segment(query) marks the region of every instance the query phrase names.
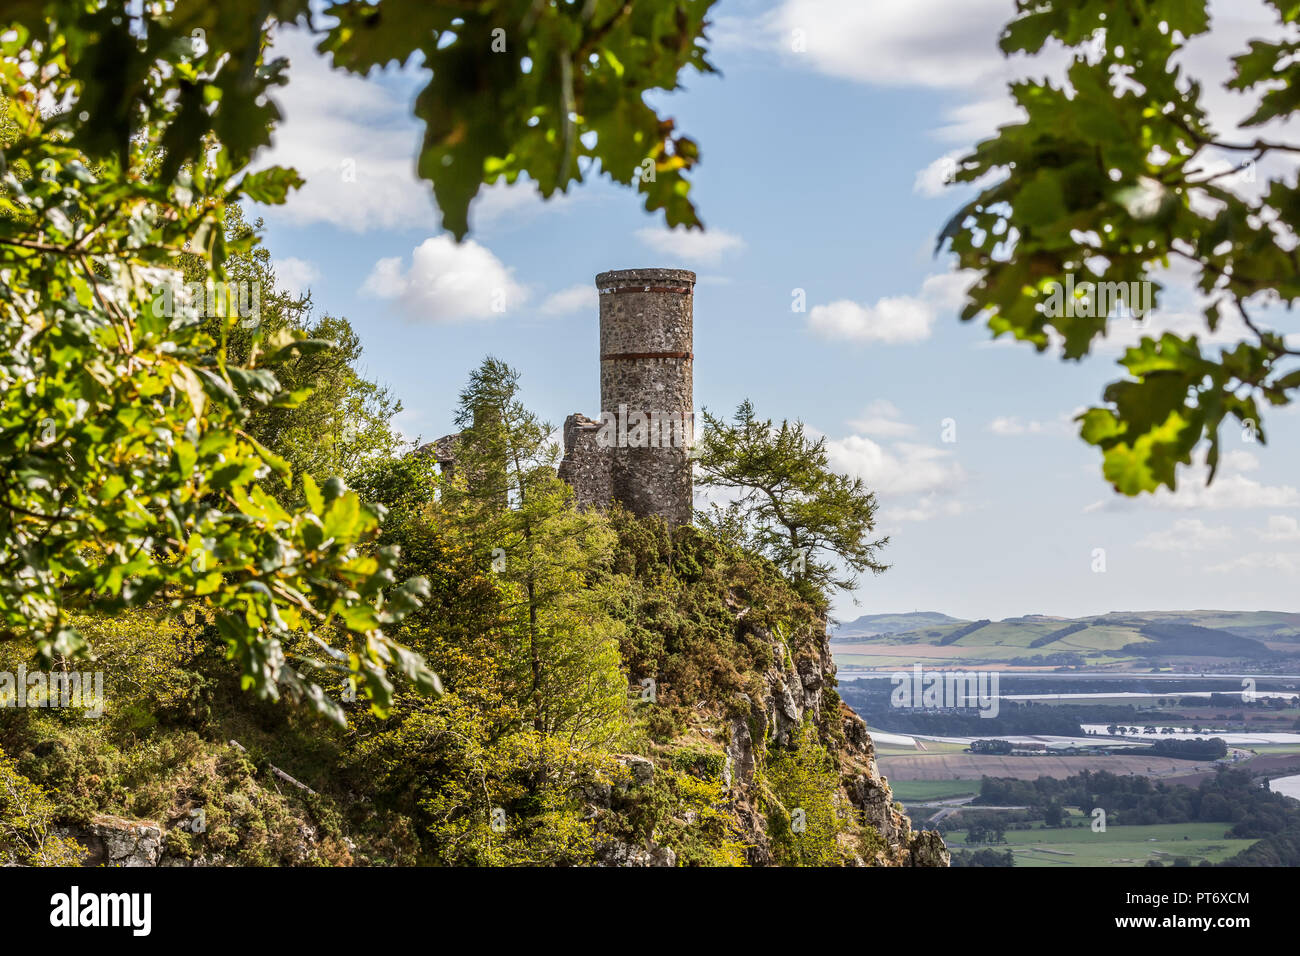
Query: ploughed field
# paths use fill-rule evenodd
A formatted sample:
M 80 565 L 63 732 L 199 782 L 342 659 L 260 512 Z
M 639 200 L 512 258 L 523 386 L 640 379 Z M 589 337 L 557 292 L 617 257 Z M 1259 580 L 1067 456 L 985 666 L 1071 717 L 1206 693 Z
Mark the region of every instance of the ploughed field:
M 1043 776 L 1062 779 L 1087 771 L 1103 770 L 1120 775 L 1132 773 L 1144 776 L 1163 777 L 1212 771 L 1215 765 L 1210 761 L 1200 762 L 1166 757 L 1129 755 L 1005 756 L 982 754 L 951 754 L 936 753 L 911 756 L 878 756 L 879 769 L 891 780 L 937 781 L 956 780 L 972 780 L 977 783 L 982 776 L 1003 777 L 1030 780 Z

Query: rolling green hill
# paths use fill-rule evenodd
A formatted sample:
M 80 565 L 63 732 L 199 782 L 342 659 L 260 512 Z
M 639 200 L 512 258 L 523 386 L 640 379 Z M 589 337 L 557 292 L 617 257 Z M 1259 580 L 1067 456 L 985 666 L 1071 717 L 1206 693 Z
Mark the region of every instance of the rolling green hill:
M 939 612 L 909 612 L 897 614 L 875 614 L 862 616 L 852 621 L 841 623 L 833 629 L 833 640 L 859 640 L 880 635 L 909 632 L 928 627 L 951 624 L 963 624 L 968 622 Z
M 935 612 L 866 615 L 833 630 L 833 640 L 848 663 L 880 652 L 870 649 L 885 646 L 913 646 L 945 648 L 945 655 L 953 659 L 1059 663 L 1069 654 L 1093 664 L 1129 659 L 1208 657 L 1259 660 L 1300 653 L 1300 612 L 1193 610 L 1118 612 L 1074 619 L 1034 614 L 996 621 L 970 621 Z

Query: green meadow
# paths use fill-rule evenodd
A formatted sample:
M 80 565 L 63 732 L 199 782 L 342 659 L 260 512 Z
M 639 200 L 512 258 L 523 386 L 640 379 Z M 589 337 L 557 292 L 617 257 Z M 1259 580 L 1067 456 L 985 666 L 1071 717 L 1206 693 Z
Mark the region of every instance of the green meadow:
M 945 834 L 945 841 L 953 850 L 996 849 L 1013 851 L 1016 866 L 1061 867 L 1109 867 L 1144 866 L 1152 859 L 1170 866 L 1178 857 L 1185 857 L 1195 866 L 1203 860 L 1218 863 L 1246 849 L 1257 841 L 1253 839 L 1230 839 L 1223 836 L 1230 825 L 1222 823 L 1187 823 L 1138 826 L 1110 826 L 1103 832 L 1093 832 L 1089 826 L 1005 831 L 1006 844 L 965 844 L 966 830 L 954 830 Z

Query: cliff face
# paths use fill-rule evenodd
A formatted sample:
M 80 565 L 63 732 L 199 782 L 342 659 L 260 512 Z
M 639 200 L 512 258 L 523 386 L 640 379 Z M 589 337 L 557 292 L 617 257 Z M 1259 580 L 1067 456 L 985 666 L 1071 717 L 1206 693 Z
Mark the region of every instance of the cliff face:
M 916 832 L 876 766 L 874 747 L 864 723 L 839 697 L 826 620 L 772 565 L 694 528 L 666 530 L 617 519 L 621 543 L 612 584 L 624 595 L 622 655 L 633 687 L 650 675 L 656 680 L 656 704 L 642 711 L 652 740 L 641 754 L 620 758 L 635 778 L 646 782 L 685 766 L 700 780 L 720 781 L 736 842 L 749 865 L 817 865 L 948 866 L 949 854 L 937 832 Z M 615 840 L 605 862 L 624 865 L 673 865 L 681 834 L 665 831 L 628 849 Z M 621 812 L 617 796 L 606 805 L 616 818 Z
M 839 699 L 824 615 L 770 562 L 703 529 L 640 520 L 615 513 L 618 545 L 591 580 L 608 612 L 593 633 L 618 637 L 617 660 L 608 669 L 621 722 L 606 744 L 580 751 L 561 740 L 522 731 L 495 739 L 472 737 L 485 725 L 480 701 L 453 691 L 434 701 L 412 697 L 384 721 L 360 713 L 346 736 L 270 704 L 249 704 L 222 663 L 210 658 L 200 674 L 220 675 L 225 684 L 183 683 L 194 663 L 174 664 L 167 679 L 187 706 L 168 711 L 199 730 L 160 723 L 125 750 L 107 723 L 70 724 L 44 711 L 22 710 L 0 725 L 0 747 L 16 756 L 16 768 L 52 794 L 49 822 L 80 843 L 91 862 L 119 866 L 376 864 L 689 866 L 792 865 L 947 866 L 949 854 L 936 833 L 915 833 L 878 770 L 866 725 Z M 108 658 L 116 668 L 145 656 L 134 651 Z M 620 700 L 623 677 L 635 699 L 626 713 Z M 474 604 L 475 590 L 436 618 Z M 149 647 L 134 627 L 125 648 Z
M 878 833 L 883 845 L 858 853 L 847 838 L 843 840 L 850 861 L 858 864 L 893 866 L 949 866 L 949 853 L 937 831 L 914 832 L 909 819 L 896 804 L 887 781 L 878 771 L 873 743 L 862 720 L 834 694 L 835 670 L 824 620 L 801 641 L 786 641 L 766 628 L 752 627 L 753 636 L 770 644 L 775 662 L 761 674 L 765 692 L 757 702 L 745 698 L 750 714 L 734 716 L 728 721 L 726 751 L 731 772 L 731 785 L 741 807 L 756 803 L 755 784 L 756 746 L 790 747 L 806 721 L 817 727 L 819 739 L 830 754 L 840 781 L 833 798 L 842 812 L 854 818 L 853 822 Z M 746 813 L 755 845 L 751 863 L 764 864 L 773 862 L 768 844 L 766 823 L 762 814 Z

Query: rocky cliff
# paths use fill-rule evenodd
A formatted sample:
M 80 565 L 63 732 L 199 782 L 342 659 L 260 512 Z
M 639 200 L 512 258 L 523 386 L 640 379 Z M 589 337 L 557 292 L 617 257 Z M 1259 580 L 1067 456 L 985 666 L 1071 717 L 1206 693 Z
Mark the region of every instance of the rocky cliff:
M 753 837 L 752 863 L 772 863 L 765 819 L 750 809 L 758 802 L 755 790 L 756 748 L 793 746 L 798 729 L 811 723 L 834 762 L 840 783 L 834 798 L 853 823 L 879 834 L 882 846 L 865 842 L 871 853 L 856 852 L 849 838 L 842 838 L 852 863 L 891 866 L 948 866 L 950 855 L 937 831 L 915 832 L 901 806 L 895 802 L 887 780 L 879 773 L 871 740 L 864 722 L 834 694 L 835 670 L 824 620 L 801 640 L 789 641 L 763 627 L 751 628 L 754 637 L 770 644 L 774 663 L 762 673 L 764 691 L 759 699 L 741 698 L 748 712 L 730 717 L 725 726 L 725 746 L 732 789 Z
M 700 780 L 720 781 L 738 845 L 749 865 L 834 864 L 901 866 L 948 866 L 949 854 L 937 832 L 916 832 L 880 773 L 866 725 L 838 696 L 826 617 L 773 566 L 742 549 L 730 547 L 697 528 L 669 531 L 615 517 L 621 541 L 612 584 L 627 595 L 621 615 L 627 627 L 621 650 L 633 687 L 652 677 L 656 700 L 640 711 L 653 743 L 624 762 L 637 768 L 632 786 L 657 774 L 684 768 Z M 673 834 L 664 833 L 625 851 L 616 840 L 609 863 L 672 864 Z M 618 794 L 604 806 L 620 813 Z

